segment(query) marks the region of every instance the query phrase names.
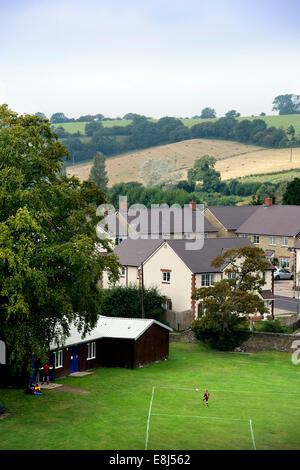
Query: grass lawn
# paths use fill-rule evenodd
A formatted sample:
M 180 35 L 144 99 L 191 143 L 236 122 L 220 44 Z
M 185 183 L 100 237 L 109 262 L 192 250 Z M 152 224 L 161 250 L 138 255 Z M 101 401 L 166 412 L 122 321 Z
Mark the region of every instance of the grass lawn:
M 170 358 L 166 361 L 135 370 L 112 368 L 95 369 L 92 376 L 65 379 L 58 381 L 65 385 L 88 390 L 91 394 L 84 394 L 54 390 L 43 391 L 42 396 L 29 396 L 19 389 L 0 389 L 0 399 L 12 415 L 0 422 L 0 449 L 57 449 L 124 450 L 223 449 L 300 449 L 299 405 L 300 393 L 299 385 L 300 367 L 292 364 L 290 353 L 264 352 L 251 355 L 234 354 L 212 351 L 202 345 L 173 343 L 170 347 Z M 208 408 L 203 404 L 201 397 L 207 387 L 211 394 Z

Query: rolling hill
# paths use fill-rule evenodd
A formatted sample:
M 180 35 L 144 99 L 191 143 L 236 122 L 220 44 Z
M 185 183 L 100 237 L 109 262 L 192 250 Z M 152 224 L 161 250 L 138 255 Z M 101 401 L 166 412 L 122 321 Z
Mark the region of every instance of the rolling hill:
M 293 125 L 295 129 L 297 135 L 300 131 L 300 114 L 295 114 L 293 115 L 280 115 L 260 116 L 240 117 L 236 119 L 240 121 L 246 119 L 252 120 L 257 119 L 263 119 L 268 126 L 281 127 L 286 130 L 290 125 Z M 54 128 L 61 126 L 69 133 L 74 133 L 80 131 L 84 136 L 85 130 L 85 126 L 88 122 L 66 122 L 68 123 L 54 124 Z M 114 120 L 106 120 L 102 121 L 103 127 L 126 126 L 132 122 L 131 120 L 121 120 L 118 119 Z M 215 121 L 218 119 L 192 119 L 184 118 L 186 119 L 181 119 L 185 126 L 190 127 L 201 122 L 208 121 Z M 159 119 L 152 119 L 153 122 L 155 122 Z
M 207 153 L 217 159 L 216 169 L 221 172 L 222 180 L 227 180 L 235 178 L 258 174 L 269 173 L 300 168 L 300 148 L 293 149 L 292 156 L 292 161 L 290 161 L 290 149 L 267 149 L 260 147 L 229 141 L 201 139 L 193 139 L 150 148 L 109 158 L 106 161 L 106 166 L 109 179 L 109 187 L 119 182 L 141 181 L 139 177 L 139 169 L 142 163 L 150 158 L 158 159 L 162 159 L 170 158 L 174 160 L 176 171 L 182 171 L 184 180 L 189 168 L 193 166 L 194 161 Z M 80 180 L 84 180 L 88 178 L 92 164 L 91 162 L 85 163 L 67 167 L 67 174 L 78 176 Z

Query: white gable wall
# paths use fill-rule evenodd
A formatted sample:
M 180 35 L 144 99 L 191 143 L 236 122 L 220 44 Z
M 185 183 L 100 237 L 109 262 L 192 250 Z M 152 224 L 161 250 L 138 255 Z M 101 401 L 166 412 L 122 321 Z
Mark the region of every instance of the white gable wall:
M 168 244 L 164 244 L 144 263 L 144 286 L 147 287 L 156 286 L 161 294 L 165 296 L 172 301 L 172 310 L 180 312 L 192 309 L 191 308 L 191 278 L 192 274 L 190 270 Z M 168 283 L 163 282 L 163 270 L 170 270 L 170 282 Z

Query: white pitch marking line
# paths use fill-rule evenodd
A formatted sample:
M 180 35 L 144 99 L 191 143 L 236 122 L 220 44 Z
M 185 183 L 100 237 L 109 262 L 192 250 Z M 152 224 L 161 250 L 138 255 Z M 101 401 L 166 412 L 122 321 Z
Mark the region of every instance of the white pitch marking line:
M 255 440 L 254 438 L 254 434 L 252 426 L 252 421 L 250 418 L 250 428 L 252 439 L 254 450 L 256 450 Z
M 152 403 L 153 403 L 154 393 L 155 388 L 153 385 L 152 390 L 152 394 L 150 402 L 149 410 L 148 415 L 147 428 L 146 435 L 145 450 L 147 450 L 149 434 L 150 419 L 151 415 Z
M 210 391 L 217 392 L 236 393 L 245 393 L 254 394 L 256 395 L 260 393 L 263 394 L 269 394 L 273 395 L 282 394 L 282 392 L 275 392 L 263 391 L 263 390 L 260 392 L 243 391 L 237 390 L 226 390 L 214 389 L 210 389 Z M 195 389 L 193 388 L 175 388 L 171 387 L 157 386 L 157 388 L 160 388 L 174 390 L 180 390 L 195 391 Z M 300 396 L 300 394 L 295 394 L 285 393 L 285 395 L 292 396 Z
M 183 415 L 176 415 L 164 414 L 152 413 L 152 416 L 166 416 L 171 417 L 190 418 L 209 419 L 226 420 L 237 421 L 241 421 L 248 422 L 248 419 L 243 419 L 227 418 L 221 417 L 201 416 Z

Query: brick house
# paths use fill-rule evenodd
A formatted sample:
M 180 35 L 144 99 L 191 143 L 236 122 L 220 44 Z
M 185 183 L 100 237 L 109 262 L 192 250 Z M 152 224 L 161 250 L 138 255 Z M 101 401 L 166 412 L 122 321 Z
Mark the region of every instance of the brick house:
M 263 206 L 258 206 L 255 212 L 237 228 L 236 233 L 239 237 L 248 237 L 254 244 L 278 259 L 280 267 L 285 267 L 293 271 L 295 268 L 295 261 L 294 248 L 300 239 L 300 206 L 284 205 L 272 205 L 272 198 L 267 198 Z

